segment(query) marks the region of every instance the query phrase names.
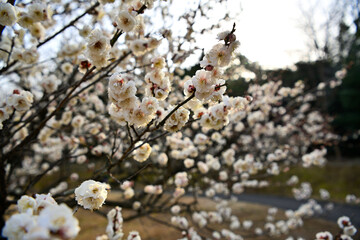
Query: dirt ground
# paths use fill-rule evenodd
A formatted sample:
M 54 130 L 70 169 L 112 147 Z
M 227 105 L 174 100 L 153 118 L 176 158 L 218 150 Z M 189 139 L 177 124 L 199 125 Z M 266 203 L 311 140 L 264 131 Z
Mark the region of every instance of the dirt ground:
M 270 238 L 267 236 L 254 236 L 253 232 L 256 227 L 263 227 L 265 222 L 265 217 L 267 212 L 268 206 L 249 203 L 238 202 L 236 203 L 232 203 L 233 213 L 238 217 L 240 221 L 247 220 L 254 220 L 254 225 L 249 232 L 242 229 L 235 231 L 244 237 L 244 239 L 254 239 L 258 240 L 273 239 L 286 239 L 287 236 L 300 237 L 307 239 L 314 239 L 315 235 L 317 232 L 326 230 L 336 234 L 339 229 L 335 223 L 316 218 L 304 219 L 304 227 L 291 231 L 289 235 L 274 238 Z M 181 238 L 181 232 L 176 229 L 172 228 L 147 217 L 142 217 L 123 223 L 123 230 L 126 237 L 130 231 L 135 230 L 139 232 L 143 240 L 168 240 Z M 96 213 L 79 209 L 75 216 L 79 219 L 81 230 L 77 239 L 84 240 L 95 239 L 95 237 L 105 233 L 107 222 L 106 218 Z M 215 204 L 213 201 L 206 199 L 200 199 L 199 206 L 201 206 L 201 210 L 211 210 L 215 209 Z M 171 214 L 153 214 L 149 216 L 168 223 L 170 223 Z M 211 237 L 211 231 L 204 228 L 202 229 L 196 229 L 201 236 Z M 135 212 L 128 210 L 123 210 L 122 214 L 124 218 L 133 215 Z M 276 219 L 285 219 L 284 215 L 284 211 L 279 210 L 276 216 Z M 221 230 L 221 228 L 226 228 L 226 225 L 218 226 L 209 224 L 209 227 L 213 229 Z M 181 202 L 187 202 L 191 201 L 191 198 L 188 197 L 181 199 Z M 192 218 L 189 215 L 185 215 L 188 220 Z

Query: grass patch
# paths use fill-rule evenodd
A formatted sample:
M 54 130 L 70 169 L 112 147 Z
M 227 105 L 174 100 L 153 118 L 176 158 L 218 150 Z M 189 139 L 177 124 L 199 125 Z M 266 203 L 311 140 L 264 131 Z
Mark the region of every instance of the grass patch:
M 287 186 L 286 182 L 293 174 L 299 177 L 299 183 L 304 182 L 310 182 L 313 189 L 312 197 L 320 199 L 319 189 L 323 188 L 329 191 L 332 201 L 341 202 L 345 202 L 345 198 L 347 194 L 354 194 L 359 197 L 360 195 L 360 176 L 359 178 L 360 170 L 360 163 L 353 163 L 330 162 L 323 167 L 319 167 L 315 166 L 306 168 L 299 166 L 292 167 L 289 171 L 281 173 L 277 176 L 269 178 L 270 186 L 266 188 L 261 189 L 249 190 L 249 192 L 292 197 L 292 186 Z M 295 187 L 299 186 L 298 183 Z

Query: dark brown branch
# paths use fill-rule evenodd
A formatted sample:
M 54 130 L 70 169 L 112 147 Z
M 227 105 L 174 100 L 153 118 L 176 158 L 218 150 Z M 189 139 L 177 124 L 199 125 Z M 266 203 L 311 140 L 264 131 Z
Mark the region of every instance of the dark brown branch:
M 135 11 L 136 12 L 139 14 L 143 14 L 146 8 L 147 8 L 145 4 L 143 5 L 142 5 L 140 9 Z
M 156 126 L 154 130 L 156 130 L 163 126 L 167 120 L 169 118 L 170 118 L 172 114 L 176 112 L 180 107 L 184 105 L 188 102 L 193 98 L 195 97 L 195 92 L 193 92 L 189 97 L 179 104 L 173 109 L 172 110 L 169 114 L 167 114 L 163 120 Z
M 139 137 L 139 135 L 136 130 L 133 124 L 131 127 L 131 128 L 137 137 Z
M 38 44 L 37 47 L 39 47 L 43 45 L 51 40 L 64 31 L 71 26 L 73 26 L 76 22 L 87 14 L 91 12 L 97 7 L 101 4 L 98 2 L 97 2 L 89 8 L 82 14 L 76 18 L 66 25 L 61 29 L 58 32 L 54 33 L 54 34 Z
M 165 132 L 161 134 L 152 138 L 148 138 L 145 142 L 151 142 L 163 137 L 171 133 L 169 132 Z
M 13 66 L 19 61 L 16 60 L 12 62 L 6 66 L 1 69 L 0 70 L 0 74 L 1 74 L 6 71 Z
M 56 58 L 51 58 L 38 62 L 35 63 L 24 67 L 23 68 L 19 68 L 5 73 L 8 74 L 6 75 L 13 73 L 17 73 L 21 71 L 33 68 L 34 66 L 42 64 L 49 61 L 56 60 Z
M 123 32 L 122 30 L 118 30 L 117 28 L 117 30 L 113 37 L 110 41 L 111 48 L 112 47 L 113 47 L 120 36 L 121 36 Z
M 129 125 L 130 124 L 126 123 L 126 126 L 130 140 L 130 144 L 133 144 L 133 138 L 130 130 Z
M 12 37 L 11 46 L 7 59 L 6 64 L 7 65 L 8 65 L 10 60 L 11 55 L 14 47 L 15 41 L 14 37 L 13 39 Z
M 131 175 L 121 180 L 120 180 L 122 184 L 124 181 L 128 181 L 130 180 L 136 176 L 145 169 L 150 166 L 152 166 L 152 164 L 150 163 L 148 163 L 142 167 L 134 173 Z
M 4 49 L 0 48 L 0 51 L 6 52 L 6 53 L 10 54 L 10 52 Z

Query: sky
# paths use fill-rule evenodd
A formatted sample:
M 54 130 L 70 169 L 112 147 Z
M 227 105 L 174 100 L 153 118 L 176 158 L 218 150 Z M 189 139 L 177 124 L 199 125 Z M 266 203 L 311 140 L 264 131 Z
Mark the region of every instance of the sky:
M 304 24 L 304 16 L 301 9 L 313 9 L 316 21 L 320 23 L 323 19 L 327 9 L 332 0 L 228 0 L 223 4 L 223 8 L 219 7 L 214 11 L 207 13 L 214 18 L 221 16 L 222 12 L 230 10 L 231 15 L 237 15 L 237 17 L 229 22 L 223 24 L 222 30 L 229 30 L 234 22 L 236 22 L 237 28 L 236 34 L 241 43 L 240 52 L 253 62 L 257 62 L 264 68 L 270 69 L 288 67 L 301 60 L 314 60 L 314 56 L 309 51 L 309 38 L 301 26 Z M 192 4 L 198 4 L 199 0 L 173 0 L 171 13 L 175 15 L 183 11 Z M 204 50 L 209 50 L 214 43 L 213 36 L 203 35 L 198 40 L 203 43 Z M 203 3 L 208 0 L 200 0 Z
M 307 48 L 306 43 L 308 38 L 299 27 L 299 23 L 301 16 L 298 6 L 298 1 L 292 0 L 246 0 L 241 2 L 243 10 L 240 16 L 238 27 L 239 35 L 239 39 L 241 43 L 241 52 L 251 60 L 257 62 L 265 68 L 276 68 L 289 66 L 306 56 Z M 237 4 L 240 5 L 240 0 Z
M 332 0 L 230 0 L 229 2 L 231 9 L 238 9 L 241 5 L 242 10 L 237 20 L 237 30 L 241 44 L 240 51 L 252 61 L 257 62 L 265 68 L 275 68 L 290 67 L 295 63 L 301 60 L 314 60 L 314 56 L 309 51 L 309 44 L 310 38 L 305 32 L 303 26 L 305 22 L 304 15 L 301 9 L 306 11 L 310 10 L 316 24 L 319 26 L 326 16 L 326 13 Z

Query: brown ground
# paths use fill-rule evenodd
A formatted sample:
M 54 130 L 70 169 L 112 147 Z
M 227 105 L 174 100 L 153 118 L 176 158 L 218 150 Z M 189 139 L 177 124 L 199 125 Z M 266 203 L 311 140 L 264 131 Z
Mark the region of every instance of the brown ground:
M 143 240 L 168 240 L 181 238 L 181 233 L 175 229 L 157 222 L 147 217 L 142 217 L 124 223 L 123 230 L 126 238 L 129 231 L 135 230 L 139 232 Z M 233 213 L 238 216 L 240 221 L 247 220 L 253 220 L 255 225 L 251 228 L 252 232 L 241 230 L 236 231 L 236 233 L 240 233 L 245 239 L 254 239 L 259 240 L 272 239 L 264 236 L 260 237 L 255 237 L 252 233 L 255 227 L 262 227 L 264 224 L 264 220 L 267 212 L 268 206 L 249 203 L 244 203 L 240 202 L 232 204 Z M 75 216 L 79 219 L 81 229 L 80 234 L 77 239 L 84 240 L 95 239 L 96 236 L 104 234 L 107 223 L 106 218 L 96 213 L 79 209 Z M 298 237 L 303 237 L 306 239 L 314 239 L 316 232 L 327 230 L 335 234 L 338 230 L 337 224 L 320 219 L 304 219 L 304 227 L 295 230 L 290 233 L 291 236 Z M 207 199 L 200 199 L 200 205 L 202 210 L 211 210 L 215 208 L 215 203 Z M 151 217 L 170 223 L 171 214 L 152 214 Z M 198 233 L 204 236 L 211 237 L 211 231 L 204 229 L 197 229 Z M 124 218 L 133 214 L 133 211 L 123 210 L 123 216 Z M 279 211 L 277 215 L 277 219 L 284 219 L 284 211 Z M 210 228 L 217 229 L 226 228 L 226 225 L 221 226 L 209 225 Z M 181 200 L 181 202 L 188 202 L 193 199 L 186 197 Z M 283 236 L 280 238 L 272 238 L 275 239 L 287 239 Z M 191 218 L 187 215 L 188 220 Z

